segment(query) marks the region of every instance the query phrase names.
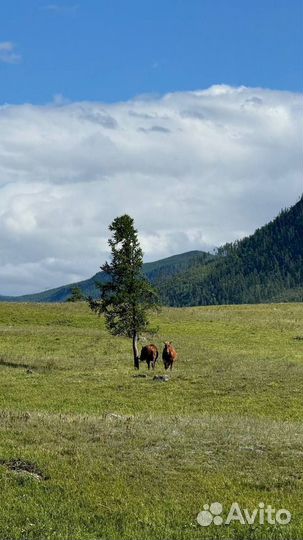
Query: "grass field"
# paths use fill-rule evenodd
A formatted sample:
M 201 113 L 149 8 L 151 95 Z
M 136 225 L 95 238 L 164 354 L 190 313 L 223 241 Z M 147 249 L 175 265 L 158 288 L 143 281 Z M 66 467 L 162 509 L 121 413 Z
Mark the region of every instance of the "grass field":
M 159 325 L 159 334 L 151 339 L 160 347 L 164 340 L 172 340 L 179 353 L 179 360 L 168 382 L 156 382 L 144 364 L 139 371 L 148 377 L 136 377 L 132 367 L 130 340 L 111 337 L 105 330 L 103 320 L 92 314 L 85 304 L 40 305 L 0 303 L 0 539 L 26 539 L 188 540 L 204 538 L 259 539 L 303 539 L 303 304 L 289 304 L 171 309 L 164 309 L 154 322 Z M 289 525 L 255 523 L 251 525 L 233 522 L 229 525 L 201 527 L 196 519 L 204 504 L 219 501 L 226 511 L 234 501 L 251 511 L 263 502 L 277 508 L 286 508 L 293 514 Z M 162 375 L 163 368 L 160 361 L 155 372 Z

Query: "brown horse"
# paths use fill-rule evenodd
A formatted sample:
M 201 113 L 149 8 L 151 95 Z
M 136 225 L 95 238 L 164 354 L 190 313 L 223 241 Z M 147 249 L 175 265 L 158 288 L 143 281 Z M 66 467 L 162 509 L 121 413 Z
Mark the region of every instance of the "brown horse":
M 171 342 L 165 342 L 163 351 L 162 356 L 163 361 L 165 369 L 166 371 L 169 367 L 171 371 L 172 370 L 173 364 L 176 360 L 177 357 L 177 353 Z
M 143 347 L 141 351 L 140 359 L 141 363 L 142 361 L 146 361 L 148 366 L 148 369 L 150 369 L 150 365 L 152 365 L 152 369 L 156 368 L 155 367 L 158 356 L 158 351 L 157 347 L 153 344 L 151 344 Z

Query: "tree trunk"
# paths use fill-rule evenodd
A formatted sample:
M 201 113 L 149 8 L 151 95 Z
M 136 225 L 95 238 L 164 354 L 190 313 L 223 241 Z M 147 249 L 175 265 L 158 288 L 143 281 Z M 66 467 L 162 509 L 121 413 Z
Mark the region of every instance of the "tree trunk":
M 139 370 L 140 364 L 138 352 L 138 336 L 137 332 L 134 332 L 133 335 L 133 346 L 134 364 L 134 368 Z

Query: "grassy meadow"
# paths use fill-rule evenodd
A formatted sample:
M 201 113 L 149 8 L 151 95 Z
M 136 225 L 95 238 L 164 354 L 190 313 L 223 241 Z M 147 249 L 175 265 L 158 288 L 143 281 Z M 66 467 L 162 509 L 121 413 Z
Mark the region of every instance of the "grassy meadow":
M 59 539 L 153 540 L 236 539 L 303 539 L 303 304 L 289 304 L 210 307 L 163 310 L 152 322 L 160 326 L 158 334 L 144 342 L 153 341 L 160 349 L 164 340 L 172 340 L 180 356 L 168 382 L 155 381 L 145 365 L 141 366 L 139 378 L 133 369 L 130 340 L 111 337 L 105 329 L 103 319 L 93 315 L 85 304 L 0 304 L 0 540 Z M 229 525 L 201 527 L 196 519 L 204 504 L 219 501 L 226 510 L 236 500 L 242 508 L 254 509 L 260 502 L 291 511 L 292 519 L 289 525 L 267 524 L 242 525 L 235 522 Z M 161 360 L 156 367 L 156 374 L 164 374 Z

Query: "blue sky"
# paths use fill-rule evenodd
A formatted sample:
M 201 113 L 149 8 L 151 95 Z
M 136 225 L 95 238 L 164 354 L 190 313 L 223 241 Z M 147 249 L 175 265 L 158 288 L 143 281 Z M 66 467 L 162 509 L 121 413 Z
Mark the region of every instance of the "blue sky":
M 58 1 L 46 0 L 2 0 L 0 4 L 0 43 L 6 43 L 0 54 L 0 103 L 46 103 L 52 101 L 54 95 L 59 94 L 72 101 L 91 100 L 110 102 L 123 101 L 144 93 L 161 94 L 172 91 L 182 91 L 205 88 L 215 84 L 241 85 L 295 91 L 301 91 L 303 85 L 302 66 L 303 34 L 302 30 L 303 4 L 301 0 L 91 0 Z

